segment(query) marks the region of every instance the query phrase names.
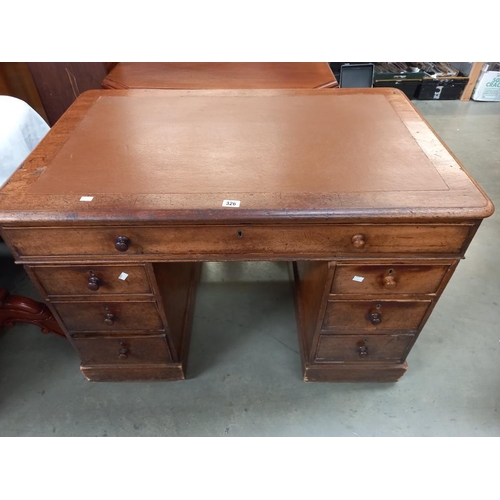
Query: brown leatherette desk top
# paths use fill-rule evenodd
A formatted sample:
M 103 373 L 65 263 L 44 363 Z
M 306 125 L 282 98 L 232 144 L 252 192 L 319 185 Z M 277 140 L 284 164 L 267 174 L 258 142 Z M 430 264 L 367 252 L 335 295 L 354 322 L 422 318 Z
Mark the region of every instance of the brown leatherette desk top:
M 102 82 L 103 88 L 126 89 L 302 89 L 310 89 L 336 86 L 337 82 L 327 62 L 278 63 L 272 62 L 264 63 L 260 62 L 248 63 L 235 62 L 229 63 L 187 63 L 183 62 L 173 63 L 118 63 L 110 72 Z
M 278 220 L 378 220 L 479 219 L 492 214 L 493 205 L 401 92 L 393 89 L 345 90 L 326 89 L 311 91 L 219 91 L 100 90 L 83 93 L 0 192 L 0 222 L 29 225 L 30 221 L 99 221 L 105 224 L 110 221 L 188 222 Z M 240 208 L 222 208 L 222 200 L 240 200 Z M 79 201 L 82 196 L 93 196 L 92 202 Z

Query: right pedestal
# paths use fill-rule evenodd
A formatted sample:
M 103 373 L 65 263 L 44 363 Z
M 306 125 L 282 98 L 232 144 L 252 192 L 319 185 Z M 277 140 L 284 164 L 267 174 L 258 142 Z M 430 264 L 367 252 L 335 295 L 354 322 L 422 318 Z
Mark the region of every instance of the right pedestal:
M 333 382 L 397 382 L 407 370 L 406 358 L 457 264 L 458 260 L 441 259 L 437 260 L 382 260 L 299 261 L 292 263 L 295 289 L 295 303 L 304 381 Z

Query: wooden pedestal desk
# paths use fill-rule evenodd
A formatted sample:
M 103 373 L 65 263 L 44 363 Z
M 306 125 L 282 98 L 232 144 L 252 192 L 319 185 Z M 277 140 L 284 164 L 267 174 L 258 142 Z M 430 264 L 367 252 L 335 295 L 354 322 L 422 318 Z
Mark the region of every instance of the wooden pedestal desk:
M 327 90 L 191 91 L 123 90 L 89 91 L 81 95 L 0 192 L 0 231 L 19 263 L 23 264 L 81 358 L 81 370 L 90 381 L 119 380 L 184 379 L 189 346 L 189 333 L 199 269 L 202 261 L 289 261 L 293 267 L 296 295 L 296 309 L 304 378 L 308 381 L 397 381 L 407 369 L 405 359 L 483 219 L 494 212 L 491 202 L 401 92 L 393 89 Z

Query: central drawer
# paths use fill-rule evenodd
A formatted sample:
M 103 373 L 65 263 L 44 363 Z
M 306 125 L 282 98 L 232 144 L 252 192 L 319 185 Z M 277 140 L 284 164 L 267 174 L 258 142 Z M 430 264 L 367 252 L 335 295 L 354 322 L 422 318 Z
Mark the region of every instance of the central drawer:
M 442 225 L 432 224 L 420 225 L 306 224 L 284 225 L 208 225 L 139 227 L 135 226 L 32 228 L 6 228 L 5 232 L 16 252 L 21 256 L 116 256 L 120 258 L 162 255 L 168 257 L 220 256 L 255 255 L 286 257 L 300 256 L 331 257 L 337 255 L 387 254 L 459 254 L 468 235 L 470 225 Z
M 163 323 L 154 302 L 85 302 L 52 302 L 69 332 L 93 332 L 132 331 L 158 331 L 164 329 Z
M 431 304 L 431 301 L 402 301 L 380 300 L 376 301 L 328 301 L 322 328 L 326 330 L 331 330 L 335 332 L 351 332 L 355 330 L 375 333 L 383 331 L 397 331 L 418 330 L 419 327 Z

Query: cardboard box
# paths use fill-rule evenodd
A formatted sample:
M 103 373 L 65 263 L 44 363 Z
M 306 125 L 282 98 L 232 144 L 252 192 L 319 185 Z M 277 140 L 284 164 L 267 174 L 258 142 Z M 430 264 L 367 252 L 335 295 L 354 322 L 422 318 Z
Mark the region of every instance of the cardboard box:
M 476 101 L 500 101 L 500 71 L 485 71 L 479 79 L 473 92 L 472 99 Z

